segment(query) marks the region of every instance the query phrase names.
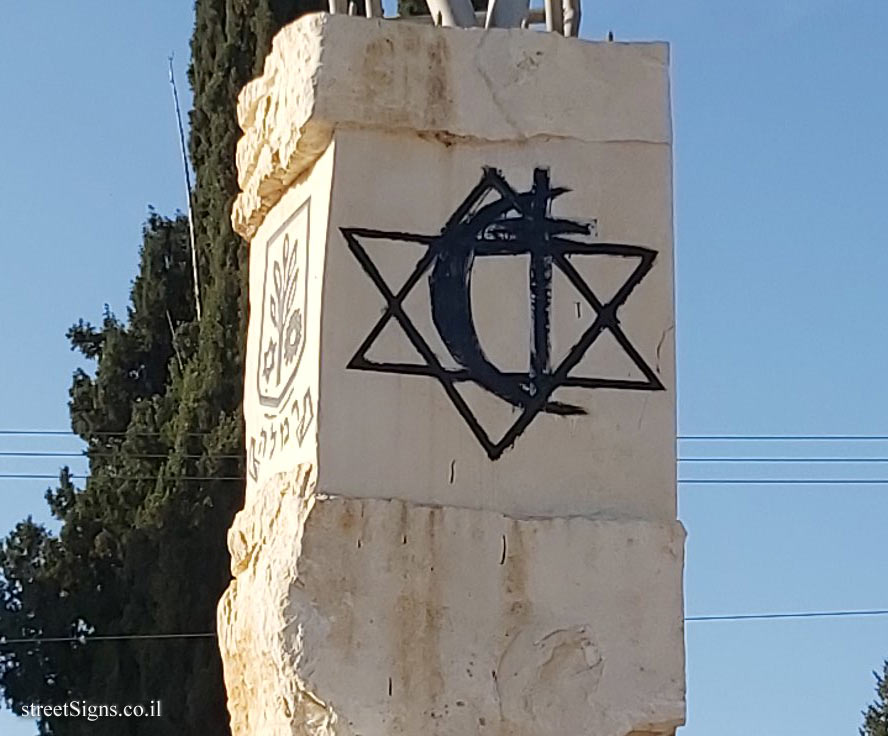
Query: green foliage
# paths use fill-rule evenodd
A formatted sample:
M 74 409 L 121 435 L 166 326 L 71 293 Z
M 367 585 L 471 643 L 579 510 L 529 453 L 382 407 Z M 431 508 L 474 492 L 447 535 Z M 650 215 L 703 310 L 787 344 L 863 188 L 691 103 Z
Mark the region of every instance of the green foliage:
M 864 712 L 864 724 L 860 731 L 860 736 L 888 736 L 888 660 L 883 665 L 882 675 L 875 673 L 876 681 L 876 700 Z
M 40 721 L 40 733 L 56 736 L 225 734 L 229 730 L 218 648 L 215 639 L 88 641 L 90 635 L 153 634 L 214 631 L 216 604 L 229 579 L 226 532 L 243 501 L 243 481 L 217 479 L 243 476 L 242 374 L 246 316 L 246 245 L 231 231 L 230 211 L 236 192 L 235 145 L 240 134 L 234 111 L 241 85 L 260 72 L 272 38 L 281 25 L 316 7 L 315 0 L 197 0 L 189 77 L 195 94 L 190 146 L 196 181 L 193 202 L 201 279 L 202 321 L 195 321 L 187 221 L 181 216 L 170 219 L 151 212 L 144 227 L 141 258 L 125 322 L 106 309 L 100 326 L 80 320 L 68 333 L 72 347 L 95 365 L 94 372 L 76 371 L 70 393 L 71 428 L 86 442 L 91 474 L 83 489 L 76 489 L 66 469 L 46 499 L 61 528 L 57 536 L 28 519 L 17 525 L 0 547 L 0 638 L 83 637 L 79 642 L 0 645 L 0 688 L 7 703 L 17 710 L 26 703 L 59 704 L 76 700 L 121 705 L 163 700 L 163 718 L 117 719 L 48 718 Z

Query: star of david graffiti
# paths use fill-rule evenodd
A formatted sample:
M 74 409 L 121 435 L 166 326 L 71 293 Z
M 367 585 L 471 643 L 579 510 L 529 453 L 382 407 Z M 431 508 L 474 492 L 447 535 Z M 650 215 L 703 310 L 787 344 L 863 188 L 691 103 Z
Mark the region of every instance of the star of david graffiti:
M 551 395 L 561 387 L 655 391 L 666 388 L 620 327 L 617 312 L 653 266 L 657 252 L 642 246 L 615 243 L 585 242 L 577 239 L 592 234 L 588 223 L 551 216 L 551 203 L 569 189 L 551 187 L 548 169 L 535 168 L 531 189 L 519 193 L 494 168 L 486 168 L 479 182 L 450 218 L 438 236 L 357 228 L 341 228 L 347 245 L 385 300 L 386 308 L 348 363 L 350 369 L 436 378 L 491 460 L 498 460 L 541 412 L 556 415 L 579 415 L 587 413 L 581 406 L 554 400 Z M 472 313 L 471 280 L 474 258 L 506 255 L 529 255 L 529 296 L 531 315 L 530 358 L 528 372 L 505 372 L 489 361 L 479 341 Z M 595 319 L 558 364 L 552 366 L 550 323 L 553 268 L 560 269 L 595 312 Z M 568 375 L 604 331 L 609 331 L 644 377 L 636 380 Z M 389 287 L 363 244 L 376 239 L 415 244 L 428 248 L 404 284 L 396 292 Z M 601 300 L 570 261 L 571 256 L 602 255 L 638 260 L 636 267 L 609 301 Z M 516 420 L 498 441 L 491 438 L 455 385 L 469 380 L 519 410 Z M 404 310 L 405 299 L 427 273 L 433 324 L 458 369 L 446 368 Z M 395 320 L 423 360 L 421 365 L 369 360 L 367 354 L 388 323 Z

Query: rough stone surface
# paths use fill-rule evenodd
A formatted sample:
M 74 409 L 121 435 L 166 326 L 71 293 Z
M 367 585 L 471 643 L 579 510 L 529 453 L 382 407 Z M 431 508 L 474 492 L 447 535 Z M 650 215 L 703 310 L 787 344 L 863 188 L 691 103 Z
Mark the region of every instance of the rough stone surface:
M 631 733 L 670 734 L 683 720 L 682 528 L 678 522 L 604 521 L 581 518 L 517 519 L 500 514 L 385 500 L 313 496 L 310 467 L 272 478 L 237 519 L 231 531 L 232 569 L 237 578 L 220 605 L 220 633 L 235 734 L 361 736 L 494 734 L 498 736 L 625 736 Z
M 661 43 L 591 43 L 554 34 L 512 29 L 454 29 L 316 13 L 282 29 L 276 37 L 262 76 L 245 87 L 239 100 L 238 117 L 245 134 L 237 146 L 239 180 L 242 190 L 233 212 L 234 227 L 248 239 L 291 182 L 325 150 L 335 128 L 354 127 L 415 132 L 446 140 L 527 141 L 537 136 L 562 137 L 585 142 L 628 141 L 667 143 L 671 140 L 671 120 L 668 105 L 652 111 L 650 101 L 668 99 L 668 45 Z

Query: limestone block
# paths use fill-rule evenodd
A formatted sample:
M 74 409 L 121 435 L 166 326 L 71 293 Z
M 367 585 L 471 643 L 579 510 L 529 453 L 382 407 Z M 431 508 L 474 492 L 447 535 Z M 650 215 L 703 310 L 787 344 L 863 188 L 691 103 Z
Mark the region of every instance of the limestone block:
M 239 99 L 238 116 L 244 132 L 236 153 L 242 193 L 234 210 L 235 227 L 248 238 L 290 183 L 326 149 L 334 128 L 357 127 L 432 134 L 443 138 L 488 141 L 526 141 L 537 136 L 560 137 L 586 142 L 639 141 L 664 144 L 671 142 L 671 120 L 668 102 L 668 45 L 661 43 L 594 43 L 517 29 L 452 29 L 319 13 L 284 27 L 276 37 L 261 77 L 246 86 Z
M 484 736 L 625 736 L 631 733 L 670 734 L 683 721 L 684 699 L 682 598 L 681 589 L 683 530 L 678 522 L 606 521 L 581 518 L 518 519 L 495 513 L 383 500 L 313 496 L 310 470 L 306 467 L 272 478 L 239 516 L 232 530 L 233 567 L 238 576 L 220 606 L 219 627 L 235 734 L 353 736 Z
M 245 399 L 251 489 L 299 462 L 315 463 L 320 493 L 391 498 L 528 515 L 576 514 L 670 520 L 675 517 L 675 411 L 671 160 L 666 49 L 662 44 L 596 44 L 527 31 L 444 29 L 319 14 L 290 25 L 277 37 L 263 76 L 242 94 L 239 165 L 244 193 L 232 217 L 250 241 L 250 324 L 245 382 L 258 390 Z M 435 74 L 450 80 L 436 89 Z
M 371 131 L 337 131 L 334 140 L 334 174 L 322 301 L 318 442 L 318 483 L 320 492 L 409 500 L 526 515 L 591 515 L 669 520 L 675 519 L 675 396 L 673 343 L 670 154 L 666 146 L 634 143 L 578 144 L 568 140 L 550 139 L 485 146 L 456 145 Z M 434 316 L 436 266 L 427 267 L 403 301 L 404 318 L 394 315 L 370 268 L 393 294 L 402 289 L 429 248 L 415 238 L 435 237 L 485 174 L 482 165 L 501 173 L 503 180 L 519 194 L 533 188 L 535 171 L 547 170 L 552 186 L 570 189 L 551 203 L 551 218 L 589 224 L 595 235 L 582 239 L 595 254 L 575 254 L 552 266 L 547 318 L 551 374 L 576 355 L 580 361 L 566 376 L 601 381 L 601 387 L 561 386 L 552 393 L 550 402 L 577 408 L 576 415 L 521 408 L 493 392 L 509 382 L 458 380 L 463 366 L 452 345 L 472 330 L 462 324 L 458 295 L 448 303 L 449 325 Z M 529 255 L 475 255 L 470 264 L 455 262 L 444 267 L 460 269 L 458 288 L 464 286 L 480 352 L 496 370 L 528 377 L 535 333 Z M 628 285 L 628 297 L 618 306 L 615 330 L 604 329 L 586 350 L 574 350 L 595 325 L 598 312 L 567 274 L 569 267 L 601 303 L 615 298 Z M 607 254 L 605 243 L 628 244 L 654 256 L 652 267 L 635 286 L 630 280 L 642 265 L 640 257 Z M 380 196 L 368 196 L 366 181 L 378 181 Z M 436 362 L 427 363 L 416 346 L 425 344 Z M 355 243 L 365 252 L 370 265 L 356 259 Z M 608 378 L 631 387 L 607 387 Z

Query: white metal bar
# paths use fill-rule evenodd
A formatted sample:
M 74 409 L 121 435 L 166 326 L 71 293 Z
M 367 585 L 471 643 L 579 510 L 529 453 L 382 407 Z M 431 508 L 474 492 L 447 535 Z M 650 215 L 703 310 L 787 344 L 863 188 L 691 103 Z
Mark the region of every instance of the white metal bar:
M 581 18 L 581 0 L 563 0 L 563 12 L 564 18 L 563 22 L 564 36 L 578 37 Z
M 474 27 L 476 23 L 475 12 L 470 0 L 426 0 L 433 19 L 440 19 L 440 24 L 444 26 L 467 27 Z
M 563 33 L 564 29 L 564 21 L 562 7 L 562 0 L 545 0 L 544 4 L 546 17 L 546 29 L 551 32 Z
M 489 0 L 487 12 L 484 24 L 486 28 L 504 28 L 519 27 L 527 16 L 529 8 L 529 0 Z

